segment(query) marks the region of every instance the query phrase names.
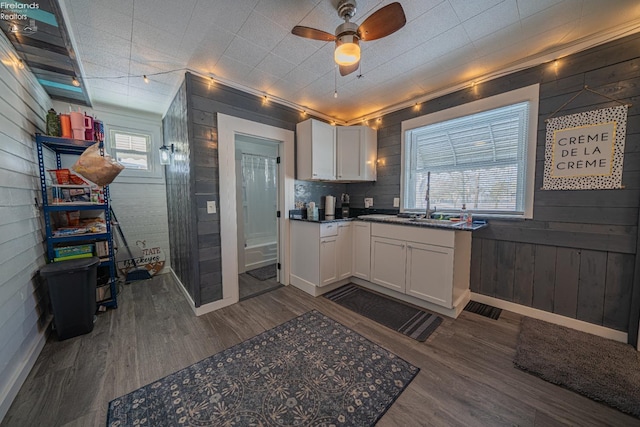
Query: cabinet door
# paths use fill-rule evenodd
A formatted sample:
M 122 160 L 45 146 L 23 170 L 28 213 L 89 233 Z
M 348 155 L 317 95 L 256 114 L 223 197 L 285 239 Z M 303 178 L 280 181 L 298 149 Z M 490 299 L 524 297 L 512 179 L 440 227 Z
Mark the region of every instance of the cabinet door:
M 366 280 L 370 280 L 371 250 L 370 252 L 371 234 L 371 224 L 367 222 L 354 221 L 352 224 L 353 244 L 352 254 L 352 264 L 353 276 Z
M 320 282 L 319 286 L 324 286 L 332 283 L 338 280 L 338 276 L 336 259 L 337 247 L 337 236 L 323 238 L 320 242 Z
M 329 124 L 313 119 L 309 119 L 297 124 L 296 129 L 296 153 L 297 163 L 296 167 L 297 178 L 301 180 L 336 180 L 336 144 L 335 127 Z
M 363 180 L 364 176 L 363 165 L 364 161 L 363 144 L 363 139 L 364 135 L 362 127 L 337 127 L 336 132 L 337 162 L 337 180 Z
M 339 223 L 338 226 L 337 247 L 336 256 L 338 281 L 352 276 L 352 249 L 353 245 L 352 238 L 352 227 L 350 222 L 343 223 Z
M 411 242 L 407 244 L 407 286 L 406 293 L 413 296 L 448 308 L 452 308 L 453 291 L 453 250 L 454 249 Z
M 322 122 L 314 121 L 312 128 L 312 154 L 311 158 L 312 166 L 312 175 L 313 179 L 336 180 L 336 146 L 335 127 L 329 124 Z
M 406 245 L 404 241 L 373 236 L 371 239 L 371 282 L 378 284 L 403 293 L 405 292 L 405 283 L 406 273 L 405 269 L 406 259 Z

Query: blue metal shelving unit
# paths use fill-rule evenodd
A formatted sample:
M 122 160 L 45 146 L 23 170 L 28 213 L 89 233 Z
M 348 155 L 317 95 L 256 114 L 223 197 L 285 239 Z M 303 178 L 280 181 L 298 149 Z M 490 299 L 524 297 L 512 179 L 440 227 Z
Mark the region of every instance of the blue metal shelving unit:
M 80 155 L 87 148 L 96 142 L 54 137 L 36 134 L 36 141 L 42 197 L 42 204 L 45 222 L 47 254 L 50 263 L 54 258 L 54 247 L 62 243 L 93 243 L 106 240 L 108 248 L 108 259 L 102 259 L 99 266 L 109 268 L 109 277 L 108 284 L 110 297 L 104 300 L 98 301 L 98 306 L 103 306 L 107 308 L 117 308 L 117 282 L 116 267 L 109 204 L 109 187 L 104 185 L 104 195 L 105 203 L 101 204 L 63 204 L 50 205 L 48 199 L 43 149 L 47 148 L 55 152 L 57 169 L 62 168 L 60 154 Z M 77 211 L 75 210 L 98 210 L 103 211 L 106 225 L 106 233 L 100 233 L 73 235 L 56 237 L 52 227 L 51 212 Z M 103 146 L 100 150 L 103 154 Z

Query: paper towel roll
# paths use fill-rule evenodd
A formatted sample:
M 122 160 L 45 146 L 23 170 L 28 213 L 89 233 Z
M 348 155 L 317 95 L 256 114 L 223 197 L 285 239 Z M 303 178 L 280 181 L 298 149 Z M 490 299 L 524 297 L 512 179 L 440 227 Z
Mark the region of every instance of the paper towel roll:
M 325 196 L 325 217 L 335 217 L 335 201 L 337 199 L 333 196 Z

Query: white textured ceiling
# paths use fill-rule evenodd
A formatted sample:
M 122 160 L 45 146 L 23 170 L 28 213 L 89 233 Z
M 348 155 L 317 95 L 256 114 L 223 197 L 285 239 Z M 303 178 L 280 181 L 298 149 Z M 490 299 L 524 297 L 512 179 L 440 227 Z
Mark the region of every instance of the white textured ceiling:
M 587 47 L 640 30 L 640 2 L 636 0 L 400 0 L 408 20 L 404 28 L 383 39 L 362 43 L 361 70 L 344 77 L 336 74 L 333 59 L 333 43 L 303 39 L 289 33 L 296 24 L 332 32 L 343 22 L 336 12 L 336 0 L 61 0 L 92 102 L 116 105 L 161 114 L 165 113 L 187 69 L 203 75 L 214 75 L 224 82 L 276 97 L 294 105 L 343 121 L 366 117 L 389 107 L 443 92 L 510 68 L 514 68 Z M 353 20 L 358 24 L 390 0 L 358 0 L 357 13 Z M 149 75 L 150 82 L 145 85 L 140 75 Z M 337 85 L 338 98 L 333 97 Z

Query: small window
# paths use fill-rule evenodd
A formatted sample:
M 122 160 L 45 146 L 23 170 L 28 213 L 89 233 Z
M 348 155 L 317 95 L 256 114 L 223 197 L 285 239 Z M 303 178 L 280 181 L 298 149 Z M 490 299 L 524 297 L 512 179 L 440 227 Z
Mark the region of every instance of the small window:
M 132 133 L 119 130 L 111 130 L 111 141 L 112 155 L 116 158 L 118 162 L 124 165 L 127 170 L 148 171 L 152 170 L 151 151 L 151 136 L 149 135 Z
M 440 211 L 457 211 L 464 205 L 475 214 L 516 216 L 530 218 L 532 213 L 533 193 L 533 175 L 535 163 L 535 130 L 537 115 L 537 100 L 521 99 L 506 105 L 503 98 L 497 105 L 487 98 L 481 108 L 461 106 L 435 118 L 422 120 L 415 126 L 403 126 L 403 210 L 410 212 L 424 212 L 426 207 L 427 182 L 429 181 L 430 208 Z

